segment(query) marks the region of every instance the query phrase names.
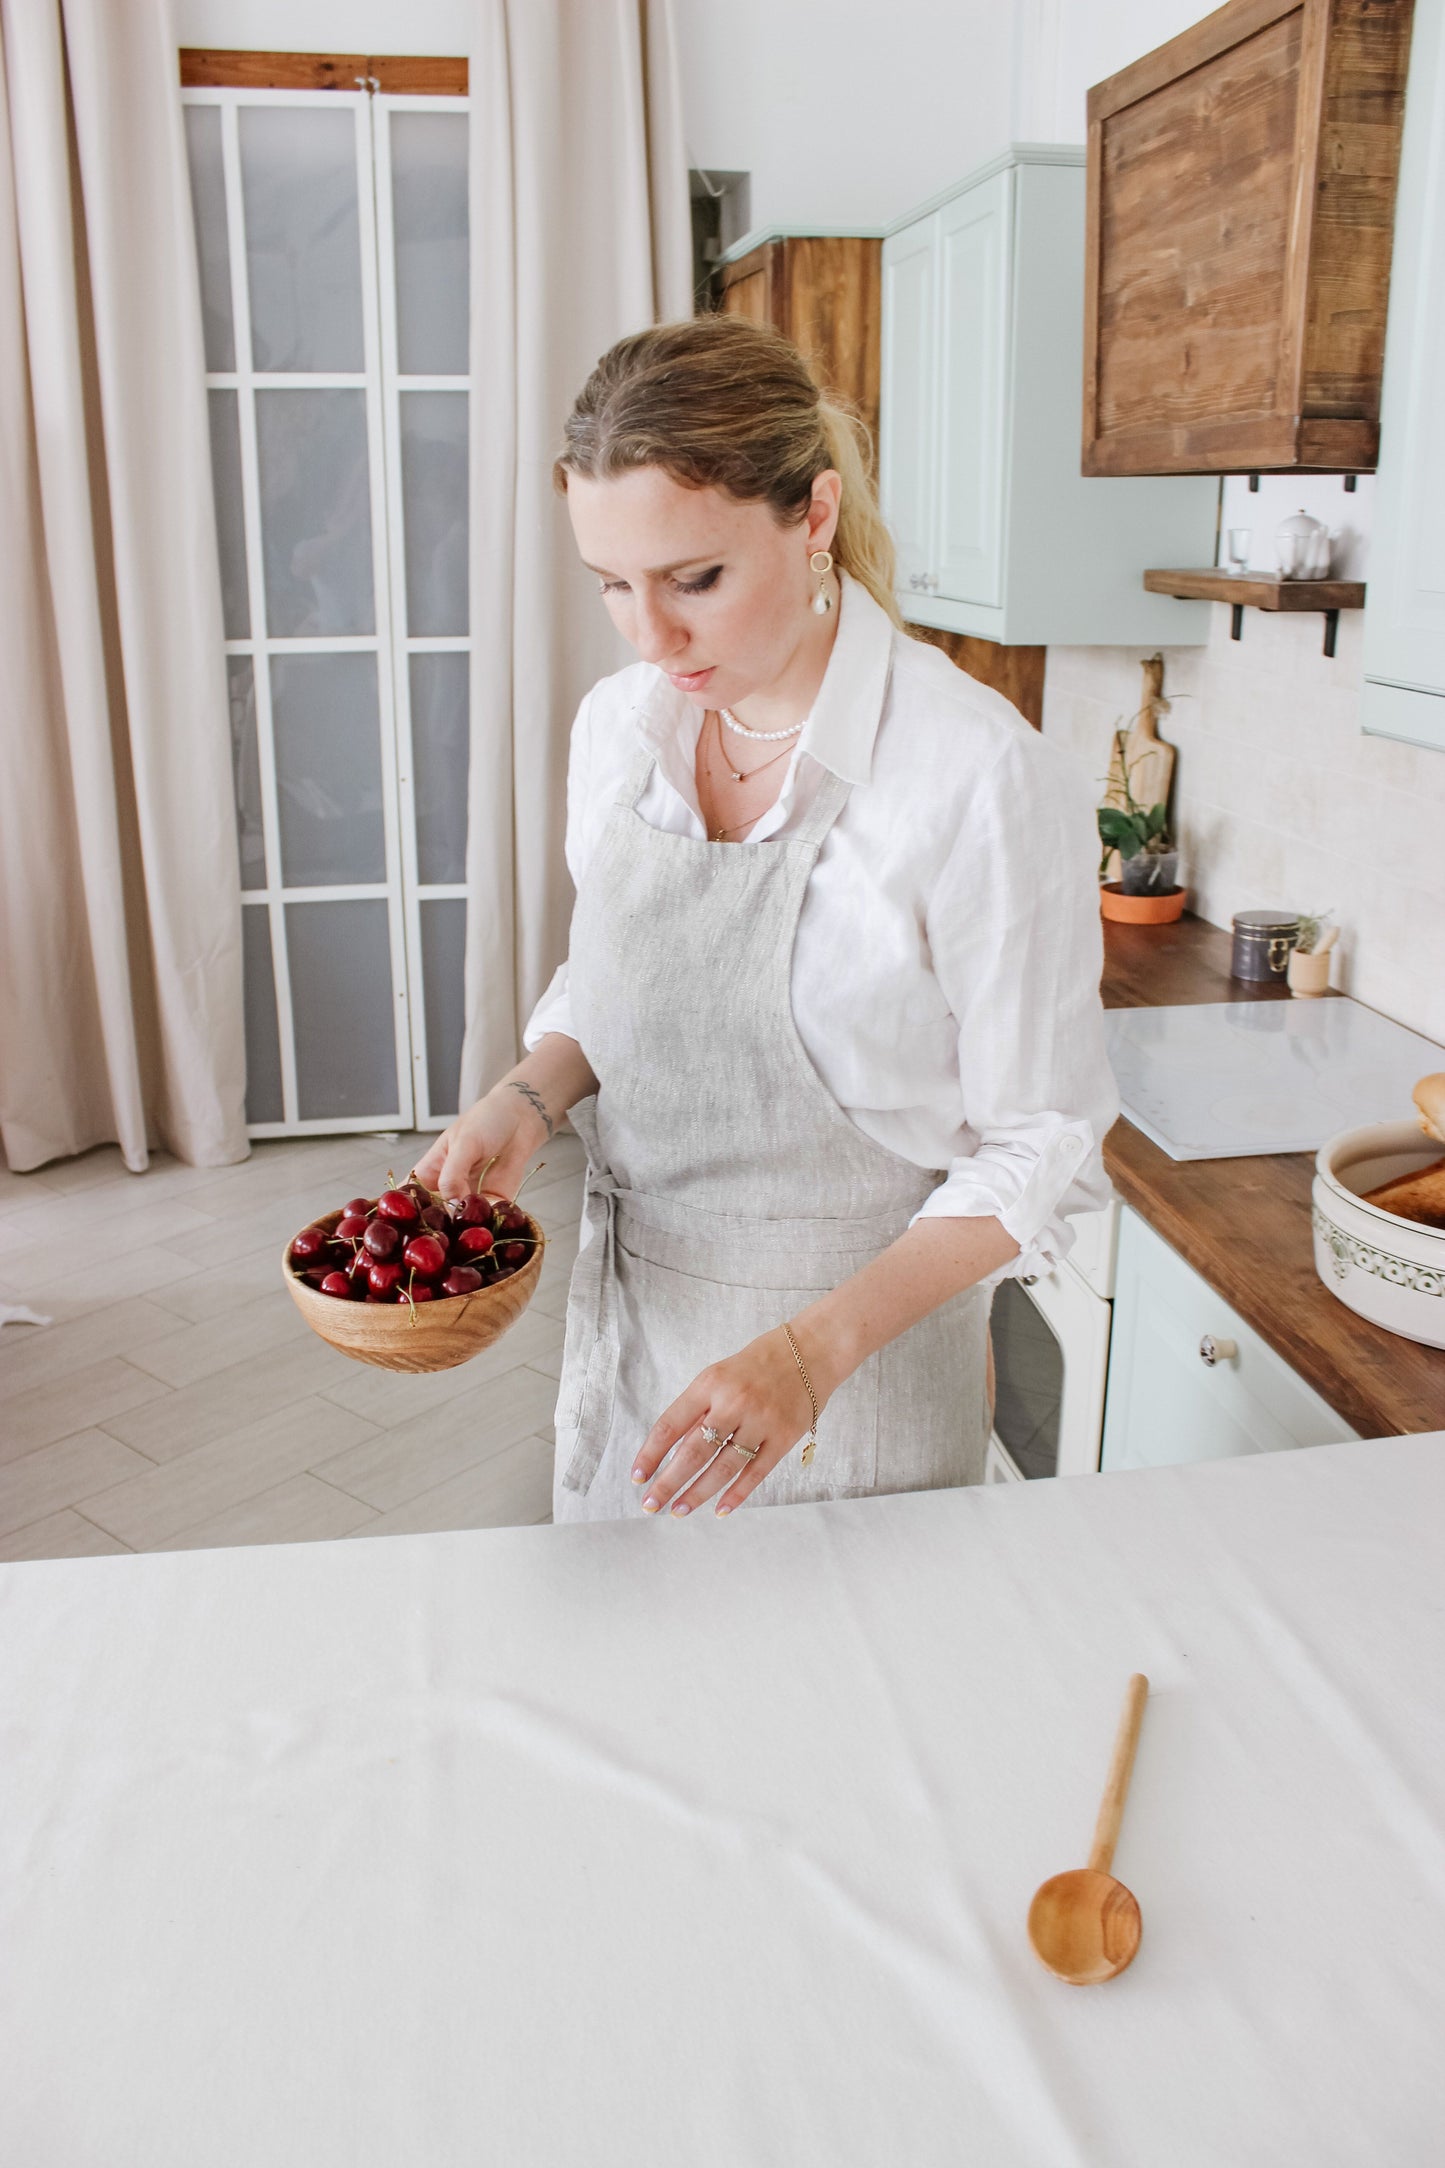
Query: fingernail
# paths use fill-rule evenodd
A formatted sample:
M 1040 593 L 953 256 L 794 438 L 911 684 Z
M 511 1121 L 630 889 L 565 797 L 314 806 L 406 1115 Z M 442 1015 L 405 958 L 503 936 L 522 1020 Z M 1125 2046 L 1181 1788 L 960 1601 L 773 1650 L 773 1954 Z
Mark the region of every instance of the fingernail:
M 649 1497 L 643 1501 L 643 1509 L 645 1513 L 654 1514 L 659 1510 L 660 1501 L 654 1497 Z
M 631 1480 L 635 1483 L 639 1483 L 646 1480 L 646 1471 L 640 1466 L 634 1468 L 631 1472 Z
M 692 1509 L 686 1502 L 680 1501 L 672 1507 L 672 1513 L 674 1517 L 685 1517 Z
M 717 1517 L 726 1517 L 734 1510 L 730 1506 L 719 1504 L 715 1509 Z

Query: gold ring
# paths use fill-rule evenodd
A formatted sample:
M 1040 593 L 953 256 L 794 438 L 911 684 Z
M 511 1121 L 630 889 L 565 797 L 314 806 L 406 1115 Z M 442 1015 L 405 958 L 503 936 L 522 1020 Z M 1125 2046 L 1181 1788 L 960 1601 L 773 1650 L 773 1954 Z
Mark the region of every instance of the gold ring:
M 733 1437 L 724 1442 L 732 1444 L 734 1449 L 744 1456 L 749 1461 L 758 1455 L 760 1448 L 751 1448 L 738 1442 Z
M 700 1428 L 700 1436 L 704 1443 L 713 1448 L 717 1448 L 727 1442 L 723 1439 L 718 1431 L 708 1424 L 703 1424 Z

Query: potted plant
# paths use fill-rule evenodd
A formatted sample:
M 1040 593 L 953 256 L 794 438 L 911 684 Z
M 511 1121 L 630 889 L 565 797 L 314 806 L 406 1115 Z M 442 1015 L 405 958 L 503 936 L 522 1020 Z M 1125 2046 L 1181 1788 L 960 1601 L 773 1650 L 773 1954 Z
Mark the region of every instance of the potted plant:
M 1098 808 L 1098 831 L 1103 848 L 1100 869 L 1102 910 L 1107 917 L 1135 922 L 1168 923 L 1183 914 L 1184 890 L 1177 883 L 1178 850 L 1164 801 L 1145 807 L 1134 797 L 1124 753 L 1124 733 L 1118 732 L 1123 805 L 1107 804 Z M 1111 857 L 1117 851 L 1120 862 L 1120 880 L 1116 883 L 1105 880 Z

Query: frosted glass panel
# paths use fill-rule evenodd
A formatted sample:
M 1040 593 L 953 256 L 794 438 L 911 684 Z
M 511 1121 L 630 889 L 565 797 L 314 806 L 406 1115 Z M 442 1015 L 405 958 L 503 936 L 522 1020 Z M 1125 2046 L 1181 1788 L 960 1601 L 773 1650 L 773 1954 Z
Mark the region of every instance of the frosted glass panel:
M 216 106 L 186 105 L 184 112 L 190 172 L 192 210 L 200 277 L 206 370 L 227 373 L 235 368 L 232 307 L 221 133 L 221 110 Z
M 296 1056 L 299 1115 L 302 1121 L 359 1116 L 394 1117 L 398 1110 L 388 906 L 384 899 L 291 904 L 285 908 Z
M 386 878 L 382 798 L 382 771 L 376 661 L 372 654 L 272 656 L 271 685 L 283 884 L 298 887 L 383 882 Z
M 207 392 L 211 458 L 222 588 L 224 634 L 227 639 L 249 638 L 250 626 L 237 392 L 223 389 Z
M 268 910 L 264 905 L 243 907 L 243 988 L 247 1077 L 246 1094 L 246 1120 L 253 1124 L 281 1122 L 284 1118 L 278 1028 Z
M 464 898 L 425 900 L 419 906 L 425 1001 L 425 1021 L 430 1110 L 433 1115 L 452 1115 L 458 1110 L 464 1015 L 464 958 L 467 903 Z
M 400 398 L 403 512 L 408 632 L 414 636 L 462 635 L 468 631 L 467 582 L 468 531 L 467 392 L 404 392 Z
M 468 218 L 467 185 L 468 119 L 464 113 L 393 113 L 390 122 L 394 228 L 398 358 L 401 374 L 466 374 L 468 366 Z
M 227 657 L 234 786 L 242 890 L 258 890 L 267 886 L 253 662 L 246 656 Z
M 468 698 L 469 656 L 464 652 L 413 655 L 409 661 L 413 781 L 418 878 L 423 885 L 461 882 L 465 877 L 469 759 Z
M 258 371 L 360 372 L 364 367 L 355 126 L 352 110 L 242 106 L 238 115 L 254 368 Z
M 268 628 L 274 637 L 369 634 L 375 630 L 365 395 L 361 390 L 259 390 L 255 399 Z

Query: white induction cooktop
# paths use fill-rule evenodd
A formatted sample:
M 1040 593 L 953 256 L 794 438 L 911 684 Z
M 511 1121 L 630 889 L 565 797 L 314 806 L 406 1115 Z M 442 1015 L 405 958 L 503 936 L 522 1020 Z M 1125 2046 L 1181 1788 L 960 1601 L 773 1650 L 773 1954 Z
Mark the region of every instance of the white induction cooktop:
M 1413 1118 L 1412 1088 L 1420 1076 L 1445 1067 L 1445 1049 L 1347 998 L 1116 1009 L 1105 1014 L 1107 1044 L 1127 1118 L 1176 1160 L 1312 1151 L 1341 1129 Z

